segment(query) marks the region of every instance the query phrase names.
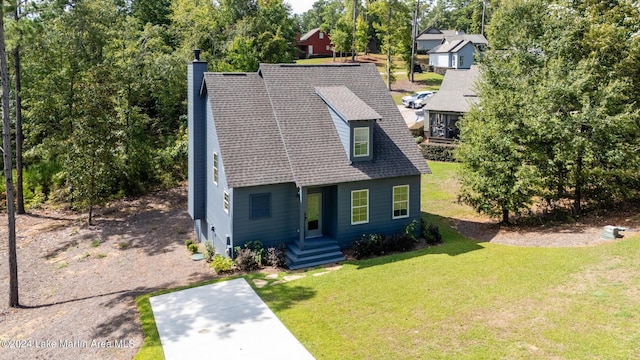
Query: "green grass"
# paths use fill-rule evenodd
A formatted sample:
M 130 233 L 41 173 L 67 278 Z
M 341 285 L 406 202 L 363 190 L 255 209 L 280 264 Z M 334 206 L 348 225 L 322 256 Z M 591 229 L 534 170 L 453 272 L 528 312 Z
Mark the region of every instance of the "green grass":
M 547 248 L 517 247 L 472 241 L 463 237 L 451 228 L 452 219 L 461 214 L 474 216 L 470 210 L 455 202 L 458 185 L 454 179 L 458 164 L 429 162 L 433 174 L 423 177 L 422 209 L 429 221 L 439 225 L 445 244 L 402 254 L 345 263 L 341 269 L 321 276 L 308 275 L 320 270 L 310 270 L 304 278 L 255 290 L 290 330 L 317 359 L 432 359 L 563 358 L 625 359 L 637 358 L 640 339 L 640 238 L 636 236 L 610 244 L 578 248 Z M 162 352 L 148 300 L 149 294 L 137 299 L 146 341 L 136 359 L 159 358 Z M 247 279 L 265 277 L 261 274 L 250 274 Z

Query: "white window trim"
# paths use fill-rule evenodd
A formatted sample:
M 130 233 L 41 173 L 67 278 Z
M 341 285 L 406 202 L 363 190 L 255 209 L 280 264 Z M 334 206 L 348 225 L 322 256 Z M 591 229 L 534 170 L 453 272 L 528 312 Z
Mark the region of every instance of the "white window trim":
M 369 189 L 357 189 L 359 190 L 355 190 L 351 191 L 351 200 L 350 213 L 350 217 L 351 225 L 356 225 L 369 223 Z M 353 212 L 354 208 L 353 203 L 354 197 L 354 193 L 358 192 L 362 192 L 363 191 L 367 192 L 366 193 L 366 220 L 357 222 L 353 222 Z M 363 206 L 358 206 L 361 207 Z
M 370 128 L 368 127 L 355 127 L 353 133 L 353 156 L 356 157 L 368 157 L 370 153 Z M 356 146 L 358 143 L 356 140 L 356 131 L 358 130 L 366 130 L 367 138 L 366 142 L 367 146 L 367 149 L 366 154 L 359 154 L 361 155 L 356 154 Z
M 225 213 L 229 214 L 230 210 L 230 195 L 228 191 L 224 189 L 223 194 L 223 209 L 225 212 Z
M 212 164 L 213 170 L 213 182 L 216 186 L 218 185 L 219 169 L 219 159 L 218 154 L 217 152 L 213 152 L 213 166 Z
M 410 189 L 409 185 L 397 185 L 399 186 L 394 186 L 392 192 L 392 219 L 399 219 L 408 218 L 410 215 Z M 407 214 L 405 215 L 399 216 L 395 216 L 394 212 L 396 203 L 405 202 L 404 200 L 402 201 L 396 201 L 395 198 L 395 192 L 397 188 L 406 188 L 407 190 L 407 195 L 406 204 Z

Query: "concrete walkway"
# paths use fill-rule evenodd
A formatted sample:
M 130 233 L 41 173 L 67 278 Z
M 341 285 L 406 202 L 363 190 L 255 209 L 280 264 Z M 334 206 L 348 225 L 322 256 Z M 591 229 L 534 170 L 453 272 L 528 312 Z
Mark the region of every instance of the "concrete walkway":
M 258 296 L 244 278 L 231 280 L 152 297 L 150 301 L 166 359 L 314 359 L 311 355 L 288 330 Z

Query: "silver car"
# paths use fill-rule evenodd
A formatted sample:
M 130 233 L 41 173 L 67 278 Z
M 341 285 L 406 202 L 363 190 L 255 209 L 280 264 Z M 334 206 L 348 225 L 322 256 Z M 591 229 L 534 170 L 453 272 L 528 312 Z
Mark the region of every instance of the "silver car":
M 422 104 L 422 100 L 432 95 L 434 93 L 430 91 L 420 91 L 412 94 L 408 96 L 403 97 L 402 99 L 402 103 L 405 107 L 416 108 L 423 106 L 424 105 L 418 105 L 417 107 L 417 103 L 419 100 L 419 104 Z

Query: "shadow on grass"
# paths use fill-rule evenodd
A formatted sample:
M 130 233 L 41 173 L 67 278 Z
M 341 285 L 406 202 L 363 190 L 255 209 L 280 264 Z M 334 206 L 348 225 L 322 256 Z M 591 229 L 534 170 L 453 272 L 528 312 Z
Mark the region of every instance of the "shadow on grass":
M 445 254 L 451 256 L 456 256 L 468 253 L 473 251 L 485 249 L 477 241 L 465 237 L 458 233 L 452 226 L 456 220 L 422 212 L 422 218 L 429 224 L 437 226 L 442 236 L 443 243 L 407 252 L 388 255 L 362 260 L 345 262 L 356 266 L 360 269 L 401 261 L 423 256 Z
M 295 285 L 289 282 L 274 284 L 270 284 L 261 288 L 253 287 L 256 292 L 274 312 L 277 312 L 291 308 L 296 303 L 310 299 L 317 295 L 317 291 L 310 287 Z M 245 277 L 249 283 L 253 284 L 253 279 L 264 277 L 262 274 L 248 274 Z

